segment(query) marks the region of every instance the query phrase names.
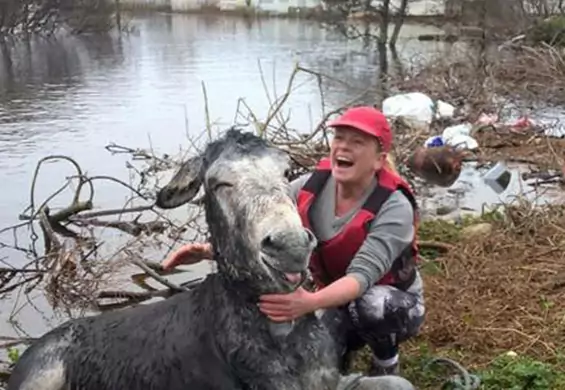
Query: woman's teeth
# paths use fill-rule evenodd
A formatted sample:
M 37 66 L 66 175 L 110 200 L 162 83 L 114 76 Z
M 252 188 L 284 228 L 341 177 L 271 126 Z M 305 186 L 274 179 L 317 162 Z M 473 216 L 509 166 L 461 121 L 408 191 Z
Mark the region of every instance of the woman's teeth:
M 350 159 L 343 157 L 336 157 L 336 161 L 338 166 L 343 167 L 350 167 L 354 164 L 353 163 Z

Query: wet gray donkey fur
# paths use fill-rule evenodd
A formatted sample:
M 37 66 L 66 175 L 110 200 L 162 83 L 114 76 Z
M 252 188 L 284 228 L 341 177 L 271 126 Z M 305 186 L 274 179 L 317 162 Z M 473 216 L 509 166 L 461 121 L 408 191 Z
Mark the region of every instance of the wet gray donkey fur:
M 312 234 L 303 228 L 294 204 L 288 193 L 288 183 L 283 174 L 289 166 L 288 156 L 252 134 L 230 129 L 219 139 L 208 144 L 202 154 L 187 161 L 157 196 L 156 206 L 165 209 L 178 207 L 192 200 L 203 185 L 206 217 L 219 271 L 210 274 L 195 288 L 158 302 L 69 321 L 44 335 L 24 352 L 17 363 L 8 384 L 7 390 L 106 390 L 305 389 L 414 390 L 409 382 L 399 377 L 361 378 L 357 376 L 340 377 L 338 369 L 336 346 L 327 326 L 313 313 L 295 321 L 289 333 L 283 336 L 272 335 L 269 319 L 258 310 L 257 301 L 260 294 L 290 291 L 298 287 L 285 277 L 285 273 L 305 273 L 309 256 L 317 242 Z

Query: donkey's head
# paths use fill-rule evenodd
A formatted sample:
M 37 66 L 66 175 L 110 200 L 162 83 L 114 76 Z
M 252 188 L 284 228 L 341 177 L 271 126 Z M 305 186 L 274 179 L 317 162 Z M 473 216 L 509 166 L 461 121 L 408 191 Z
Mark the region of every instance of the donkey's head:
M 190 201 L 197 193 L 202 184 L 204 188 L 204 202 L 207 222 L 218 265 L 218 271 L 230 281 L 259 294 L 270 292 L 284 292 L 294 290 L 304 278 L 311 252 L 317 243 L 312 233 L 303 227 L 295 205 L 289 194 L 289 188 L 285 173 L 289 166 L 288 156 L 284 152 L 269 146 L 262 138 L 230 128 L 223 137 L 207 145 L 202 154 L 187 161 L 164 188 L 158 193 L 156 205 L 161 208 L 175 208 Z

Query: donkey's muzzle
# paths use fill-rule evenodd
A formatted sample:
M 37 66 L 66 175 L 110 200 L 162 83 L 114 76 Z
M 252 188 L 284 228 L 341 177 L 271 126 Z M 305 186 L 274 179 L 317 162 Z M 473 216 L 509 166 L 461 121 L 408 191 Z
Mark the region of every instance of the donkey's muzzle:
M 281 268 L 281 271 L 290 272 L 301 272 L 307 265 L 310 255 L 317 243 L 315 236 L 309 229 L 302 228 L 300 229 L 284 230 L 272 231 L 263 238 L 261 242 L 261 252 L 272 259 L 276 259 Z

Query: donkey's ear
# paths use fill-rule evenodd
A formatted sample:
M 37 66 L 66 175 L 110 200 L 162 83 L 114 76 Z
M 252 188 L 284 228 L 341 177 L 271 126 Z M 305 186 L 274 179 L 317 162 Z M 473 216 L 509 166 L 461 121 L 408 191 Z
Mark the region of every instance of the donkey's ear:
M 202 183 L 202 168 L 203 160 L 202 156 L 196 156 L 185 162 L 176 173 L 167 185 L 166 185 L 157 193 L 156 206 L 163 209 L 173 209 L 189 202 L 195 197 L 199 190 Z

